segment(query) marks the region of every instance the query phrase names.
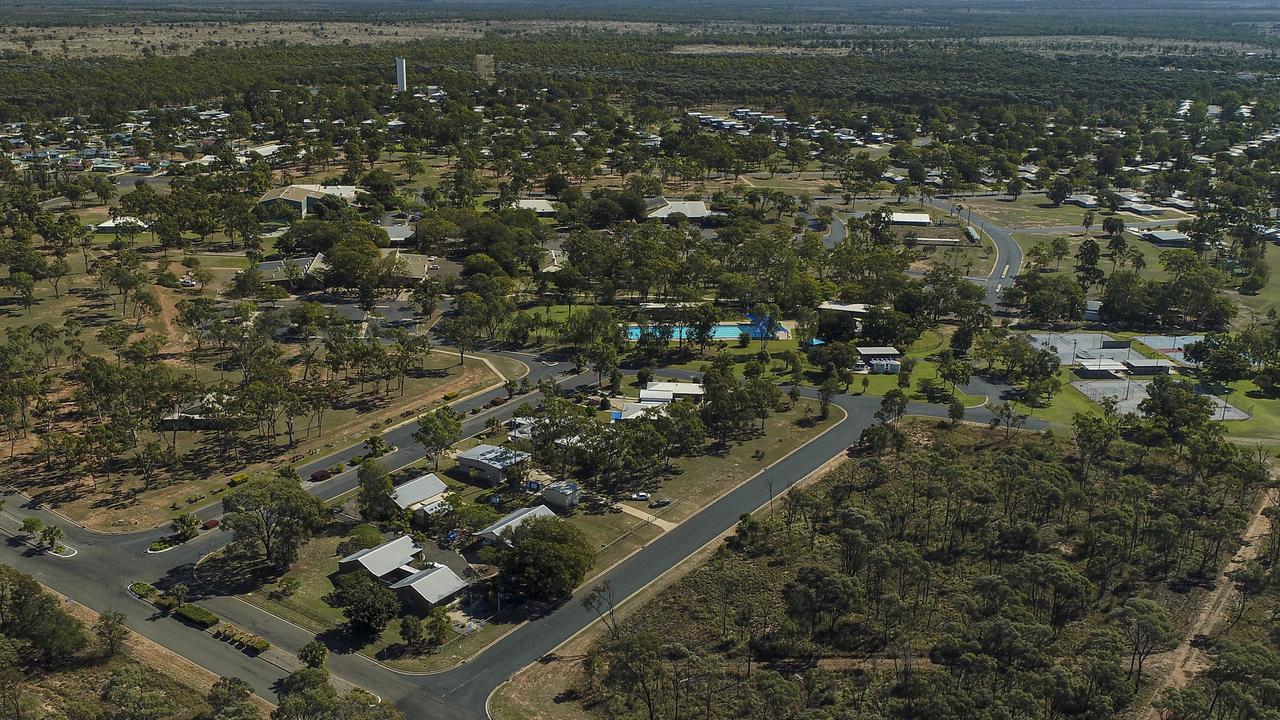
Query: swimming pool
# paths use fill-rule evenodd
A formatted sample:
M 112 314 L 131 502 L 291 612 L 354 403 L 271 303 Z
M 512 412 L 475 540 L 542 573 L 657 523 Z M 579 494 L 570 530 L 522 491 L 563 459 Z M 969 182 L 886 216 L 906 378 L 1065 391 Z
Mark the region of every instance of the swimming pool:
M 744 331 L 754 339 L 759 339 L 761 334 L 757 325 L 746 323 L 738 323 L 736 324 L 719 324 L 713 327 L 711 337 L 715 339 L 737 340 Z M 641 326 L 633 325 L 627 327 L 628 340 L 633 341 L 638 340 L 643 332 Z M 682 340 L 686 338 L 687 326 L 673 325 L 672 340 Z

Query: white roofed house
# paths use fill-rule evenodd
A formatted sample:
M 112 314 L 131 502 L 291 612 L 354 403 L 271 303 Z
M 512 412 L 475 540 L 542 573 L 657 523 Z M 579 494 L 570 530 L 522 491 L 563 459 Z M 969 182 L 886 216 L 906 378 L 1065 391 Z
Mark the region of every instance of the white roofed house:
M 892 212 L 891 215 L 891 223 L 895 225 L 928 226 L 932 224 L 931 216 L 927 213 Z
M 669 200 L 661 198 L 646 199 L 646 204 L 649 209 L 647 217 L 665 222 L 671 221 L 680 216 L 696 222 L 701 222 L 720 214 L 710 209 L 703 200 Z
M 472 476 L 482 479 L 491 486 L 497 485 L 522 476 L 531 454 L 511 448 L 482 444 L 464 451 L 457 456 L 458 465 Z
M 698 403 L 702 401 L 705 391 L 702 385 L 698 383 L 654 381 L 648 383 L 641 395 L 641 400 L 645 401 L 645 392 L 648 392 L 651 400 L 658 400 L 663 395 L 670 395 L 670 401 L 686 399 Z
M 553 203 L 547 199 L 539 198 L 519 198 L 516 203 L 516 209 L 529 210 L 540 216 L 554 216 L 557 211 Z

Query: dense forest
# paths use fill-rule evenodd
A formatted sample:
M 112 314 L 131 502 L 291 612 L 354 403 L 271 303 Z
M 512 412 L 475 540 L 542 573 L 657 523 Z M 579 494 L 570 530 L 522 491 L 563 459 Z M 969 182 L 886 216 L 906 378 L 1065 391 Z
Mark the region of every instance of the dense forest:
M 505 83 L 538 88 L 550 80 L 591 83 L 604 91 L 680 105 L 710 101 L 763 104 L 791 96 L 866 103 L 920 104 L 944 101 L 976 109 L 989 102 L 1026 103 L 1047 107 L 1068 104 L 1084 109 L 1122 109 L 1161 99 L 1197 98 L 1248 85 L 1234 73 L 1245 68 L 1244 60 L 1224 57 L 1179 58 L 1180 72 L 1169 72 L 1162 58 L 1046 57 L 1016 50 L 957 43 L 858 42 L 846 56 L 673 54 L 671 49 L 688 38 L 682 35 L 623 36 L 601 33 L 592 35 L 554 34 L 469 41 L 422 41 L 405 45 L 297 46 L 243 49 L 209 48 L 184 57 L 66 59 L 15 57 L 0 64 L 0 120 L 18 120 L 74 114 L 115 114 L 141 107 L 190 103 L 243 93 L 254 86 L 386 85 L 395 57 L 408 57 L 416 82 L 461 87 L 477 82 L 468 72 L 475 53 L 493 54 Z
M 1161 383 L 1136 415 L 1076 416 L 1071 437 L 897 422 L 888 397 L 864 452 L 810 486 L 776 501 L 767 515 L 746 516 L 713 559 L 636 613 L 615 617 L 607 607 L 607 588 L 591 600 L 608 622 L 608 636 L 585 658 L 578 697 L 601 717 L 904 718 L 1114 718 L 1151 690 L 1144 681 L 1149 656 L 1171 647 L 1199 590 L 1227 555 L 1260 489 L 1270 484 L 1263 457 L 1227 442 L 1207 406 L 1180 383 Z M 1249 647 L 1226 641 L 1212 682 L 1236 684 L 1225 698 L 1197 687 L 1165 698 L 1181 718 L 1210 717 L 1212 696 L 1222 717 L 1263 717 L 1240 709 L 1268 703 L 1267 682 L 1240 655 L 1275 656 L 1255 640 Z M 1261 562 L 1250 566 L 1253 601 L 1274 572 Z

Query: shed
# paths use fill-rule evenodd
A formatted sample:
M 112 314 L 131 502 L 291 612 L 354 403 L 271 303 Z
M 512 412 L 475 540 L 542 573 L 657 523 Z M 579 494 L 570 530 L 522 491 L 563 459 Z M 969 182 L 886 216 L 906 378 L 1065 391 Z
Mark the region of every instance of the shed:
M 544 502 L 558 509 L 566 511 L 578 505 L 581 499 L 581 489 L 575 482 L 561 481 L 550 485 L 543 490 L 542 497 Z
M 1076 372 L 1080 377 L 1090 379 L 1118 379 L 1119 374 L 1125 372 L 1126 368 L 1125 364 L 1116 360 L 1105 358 L 1078 359 Z
M 1174 366 L 1173 361 L 1165 359 L 1156 359 L 1142 357 L 1130 359 L 1123 362 L 1131 375 L 1146 375 L 1169 374 Z
M 891 223 L 895 225 L 929 226 L 933 223 L 928 213 L 909 213 L 895 212 L 891 214 Z
M 705 393 L 702 385 L 698 383 L 654 381 L 647 384 L 645 390 L 653 392 L 669 393 L 674 401 L 685 399 L 700 403 Z M 641 400 L 645 399 L 642 392 Z

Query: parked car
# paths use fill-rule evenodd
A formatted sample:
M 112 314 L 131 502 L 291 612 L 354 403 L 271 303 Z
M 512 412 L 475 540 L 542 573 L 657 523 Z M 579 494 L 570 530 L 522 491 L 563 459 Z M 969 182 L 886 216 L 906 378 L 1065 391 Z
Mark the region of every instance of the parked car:
M 660 498 L 650 502 L 648 506 L 649 508 L 654 509 L 660 508 L 668 506 L 672 503 L 672 500 L 668 498 Z
M 314 472 L 310 475 L 310 480 L 313 482 L 319 482 L 332 478 L 334 473 L 327 469 L 322 469 Z
M 634 501 L 647 501 L 651 499 L 650 493 L 646 492 L 635 492 L 630 495 L 630 499 Z
M 211 530 L 217 528 L 220 524 L 220 520 L 216 518 L 212 518 L 204 522 L 201 527 L 204 530 Z

